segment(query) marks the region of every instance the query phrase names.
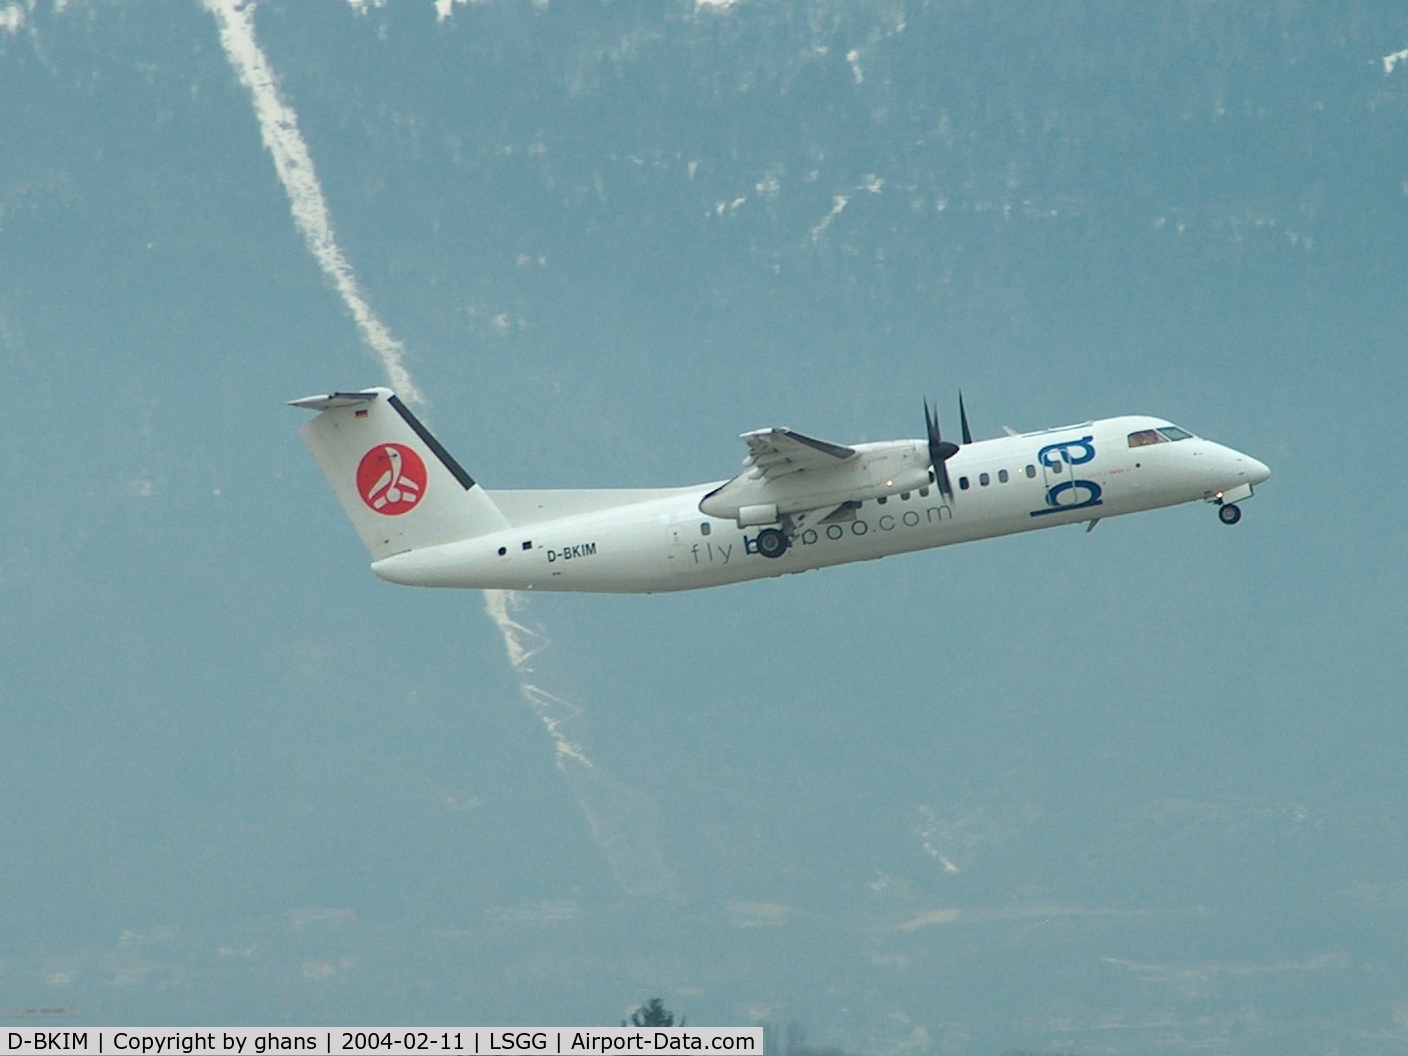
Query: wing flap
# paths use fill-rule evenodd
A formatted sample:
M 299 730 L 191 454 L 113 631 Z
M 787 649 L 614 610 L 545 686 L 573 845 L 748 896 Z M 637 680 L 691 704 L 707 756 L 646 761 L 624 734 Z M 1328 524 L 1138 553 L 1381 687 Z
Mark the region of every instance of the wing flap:
M 744 464 L 752 468 L 758 476 L 774 478 L 802 470 L 831 468 L 856 456 L 855 449 L 806 436 L 784 427 L 775 427 L 742 434 L 742 438 L 750 450 Z

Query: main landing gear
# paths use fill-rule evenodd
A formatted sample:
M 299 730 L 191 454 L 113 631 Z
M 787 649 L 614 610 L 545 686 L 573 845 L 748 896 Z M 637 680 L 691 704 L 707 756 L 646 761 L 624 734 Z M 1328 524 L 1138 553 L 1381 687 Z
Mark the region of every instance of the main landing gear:
M 1227 525 L 1235 525 L 1241 518 L 1242 514 L 1240 508 L 1235 504 L 1224 504 L 1219 507 L 1218 515 L 1221 522 Z
M 790 542 L 787 535 L 781 530 L 774 528 L 767 528 L 760 531 L 756 538 L 757 552 L 770 559 L 780 558 L 789 548 Z

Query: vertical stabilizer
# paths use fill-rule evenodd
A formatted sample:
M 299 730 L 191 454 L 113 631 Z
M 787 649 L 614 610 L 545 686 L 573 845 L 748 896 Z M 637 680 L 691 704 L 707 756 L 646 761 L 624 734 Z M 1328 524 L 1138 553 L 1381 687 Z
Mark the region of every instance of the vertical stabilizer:
M 358 392 L 336 393 L 291 401 L 289 405 L 321 412 L 300 431 L 374 561 L 396 554 L 485 534 L 509 526 L 497 506 L 390 389 L 376 388 Z

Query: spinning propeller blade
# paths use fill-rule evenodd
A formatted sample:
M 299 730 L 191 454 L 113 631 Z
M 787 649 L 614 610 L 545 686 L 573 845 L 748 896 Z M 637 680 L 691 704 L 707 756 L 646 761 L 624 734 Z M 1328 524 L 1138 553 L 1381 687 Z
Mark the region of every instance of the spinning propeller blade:
M 956 445 L 942 439 L 937 411 L 931 412 L 926 399 L 924 403 L 928 449 L 937 484 L 942 494 L 951 499 L 954 495 L 945 464 L 946 460 L 954 455 L 960 448 Z

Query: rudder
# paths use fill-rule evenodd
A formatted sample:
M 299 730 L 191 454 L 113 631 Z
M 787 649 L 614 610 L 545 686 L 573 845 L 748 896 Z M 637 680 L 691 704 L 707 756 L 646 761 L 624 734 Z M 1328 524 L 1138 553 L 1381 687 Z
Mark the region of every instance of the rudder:
M 470 538 L 508 527 L 507 520 L 491 499 L 391 390 L 379 387 L 358 392 L 334 393 L 291 401 L 289 405 L 321 412 L 299 430 L 374 561 L 402 552 Z

